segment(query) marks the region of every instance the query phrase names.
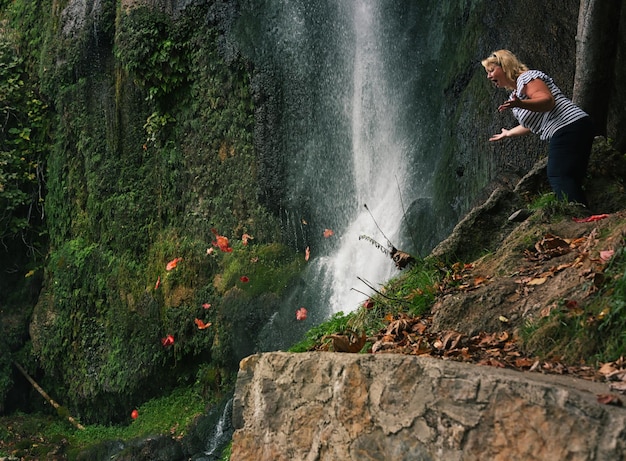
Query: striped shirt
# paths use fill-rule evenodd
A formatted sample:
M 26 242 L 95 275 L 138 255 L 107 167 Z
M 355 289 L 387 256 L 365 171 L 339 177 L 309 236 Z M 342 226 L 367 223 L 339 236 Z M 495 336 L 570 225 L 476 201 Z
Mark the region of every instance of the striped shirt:
M 526 109 L 518 108 L 512 108 L 513 114 L 521 125 L 529 129 L 534 133 L 539 135 L 542 140 L 548 140 L 561 128 L 588 115 L 563 94 L 554 82 L 552 78 L 540 71 L 536 70 L 530 70 L 521 74 L 517 79 L 517 89 L 511 93 L 511 97 L 516 94 L 521 101 L 529 98 L 524 92 L 524 86 L 531 81 L 535 79 L 541 79 L 545 83 L 555 99 L 555 105 L 553 109 L 548 112 L 534 112 Z

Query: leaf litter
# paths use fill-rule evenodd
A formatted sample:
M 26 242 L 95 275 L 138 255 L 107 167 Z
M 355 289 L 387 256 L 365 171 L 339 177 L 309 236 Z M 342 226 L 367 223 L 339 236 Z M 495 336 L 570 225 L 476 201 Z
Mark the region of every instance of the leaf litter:
M 514 259 L 510 250 L 498 260 L 498 255 L 468 264 L 455 263 L 451 272 L 437 285 L 437 299 L 429 314 L 415 317 L 404 314 L 385 316 L 386 326 L 370 337 L 351 331 L 326 336 L 316 349 L 343 352 L 396 353 L 423 356 L 528 372 L 564 375 L 599 382 L 607 382 L 611 391 L 618 394 L 626 394 L 626 358 L 622 357 L 615 361 L 596 367 L 585 364 L 571 365 L 558 357 L 542 358 L 526 355 L 520 347 L 517 330 L 523 322 L 548 316 L 553 309 L 560 308 L 569 316 L 579 316 L 589 322 L 597 321 L 585 309 L 586 300 L 601 288 L 606 279 L 604 271 L 618 248 L 624 244 L 623 231 L 626 213 L 602 216 L 604 231 L 609 237 L 600 238 L 599 219 L 569 222 L 542 234 L 532 247 L 518 252 L 517 267 L 507 275 L 499 275 L 502 270 L 498 262 Z M 483 316 L 485 306 L 475 302 L 465 304 L 455 313 L 445 312 L 448 308 L 446 299 L 475 296 L 471 301 L 491 302 L 491 307 L 502 311 L 494 317 L 501 328 L 485 328 L 478 331 L 463 331 L 450 326 L 467 324 L 467 308 L 476 310 L 478 317 Z M 622 406 L 620 397 L 612 393 L 597 395 L 598 403 Z M 492 296 L 492 301 L 487 293 L 500 289 L 502 296 Z M 512 293 L 497 285 L 511 286 L 510 280 L 514 281 Z M 615 217 L 616 226 L 610 227 L 610 216 Z

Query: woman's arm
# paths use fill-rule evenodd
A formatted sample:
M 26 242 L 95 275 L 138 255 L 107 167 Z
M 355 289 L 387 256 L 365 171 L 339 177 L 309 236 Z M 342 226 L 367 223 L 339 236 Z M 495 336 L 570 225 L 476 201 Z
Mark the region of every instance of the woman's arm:
M 554 108 L 555 102 L 553 95 L 543 80 L 536 78 L 527 83 L 524 87 L 524 92 L 528 99 L 521 100 L 514 94 L 513 98 L 507 101 L 498 107 L 499 112 L 516 107 L 536 112 L 548 112 Z
M 488 141 L 499 141 L 505 138 L 512 137 L 516 137 L 524 135 L 530 133 L 530 129 L 526 128 L 521 125 L 519 125 L 511 129 L 502 128 L 501 133 L 496 134 L 490 137 Z

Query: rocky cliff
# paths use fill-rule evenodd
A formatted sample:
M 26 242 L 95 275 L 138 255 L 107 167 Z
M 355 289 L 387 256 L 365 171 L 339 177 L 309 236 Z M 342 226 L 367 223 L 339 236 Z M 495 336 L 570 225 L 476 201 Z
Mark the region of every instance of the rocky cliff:
M 521 375 L 513 371 L 396 354 L 368 355 L 329 353 L 292 354 L 278 352 L 251 356 L 241 362 L 233 411 L 234 434 L 232 460 L 379 460 L 392 459 L 397 461 L 436 460 L 626 460 L 626 410 L 599 404 L 595 395 L 608 392 L 607 385 L 538 374 Z

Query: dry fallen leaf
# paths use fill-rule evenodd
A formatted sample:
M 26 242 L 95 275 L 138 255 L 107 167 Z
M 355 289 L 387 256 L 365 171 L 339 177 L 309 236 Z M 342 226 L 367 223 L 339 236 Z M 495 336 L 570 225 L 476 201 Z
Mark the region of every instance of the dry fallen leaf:
M 611 394 L 600 394 L 598 395 L 597 396 L 597 401 L 602 404 L 609 405 L 620 406 L 620 408 L 623 404 L 619 397 L 615 395 Z
M 602 366 L 598 369 L 598 373 L 605 376 L 609 375 L 615 371 L 617 371 L 617 369 L 613 363 L 614 362 L 609 362 L 602 364 Z
M 614 254 L 614 250 L 602 250 L 604 251 L 600 251 L 600 258 L 605 261 L 606 261 L 610 260 L 613 256 Z
M 534 366 L 536 362 L 534 359 L 526 358 L 523 357 L 515 359 L 514 363 L 516 367 L 521 368 L 530 368 Z
M 347 335 L 328 335 L 332 340 L 333 348 L 335 352 L 339 352 L 356 353 L 360 351 L 365 344 L 366 340 L 366 335 L 364 334 L 358 336 L 354 333 L 350 333 Z
M 624 381 L 619 381 L 621 382 L 611 383 L 609 386 L 610 389 L 618 392 L 625 393 L 626 393 L 626 382 Z

